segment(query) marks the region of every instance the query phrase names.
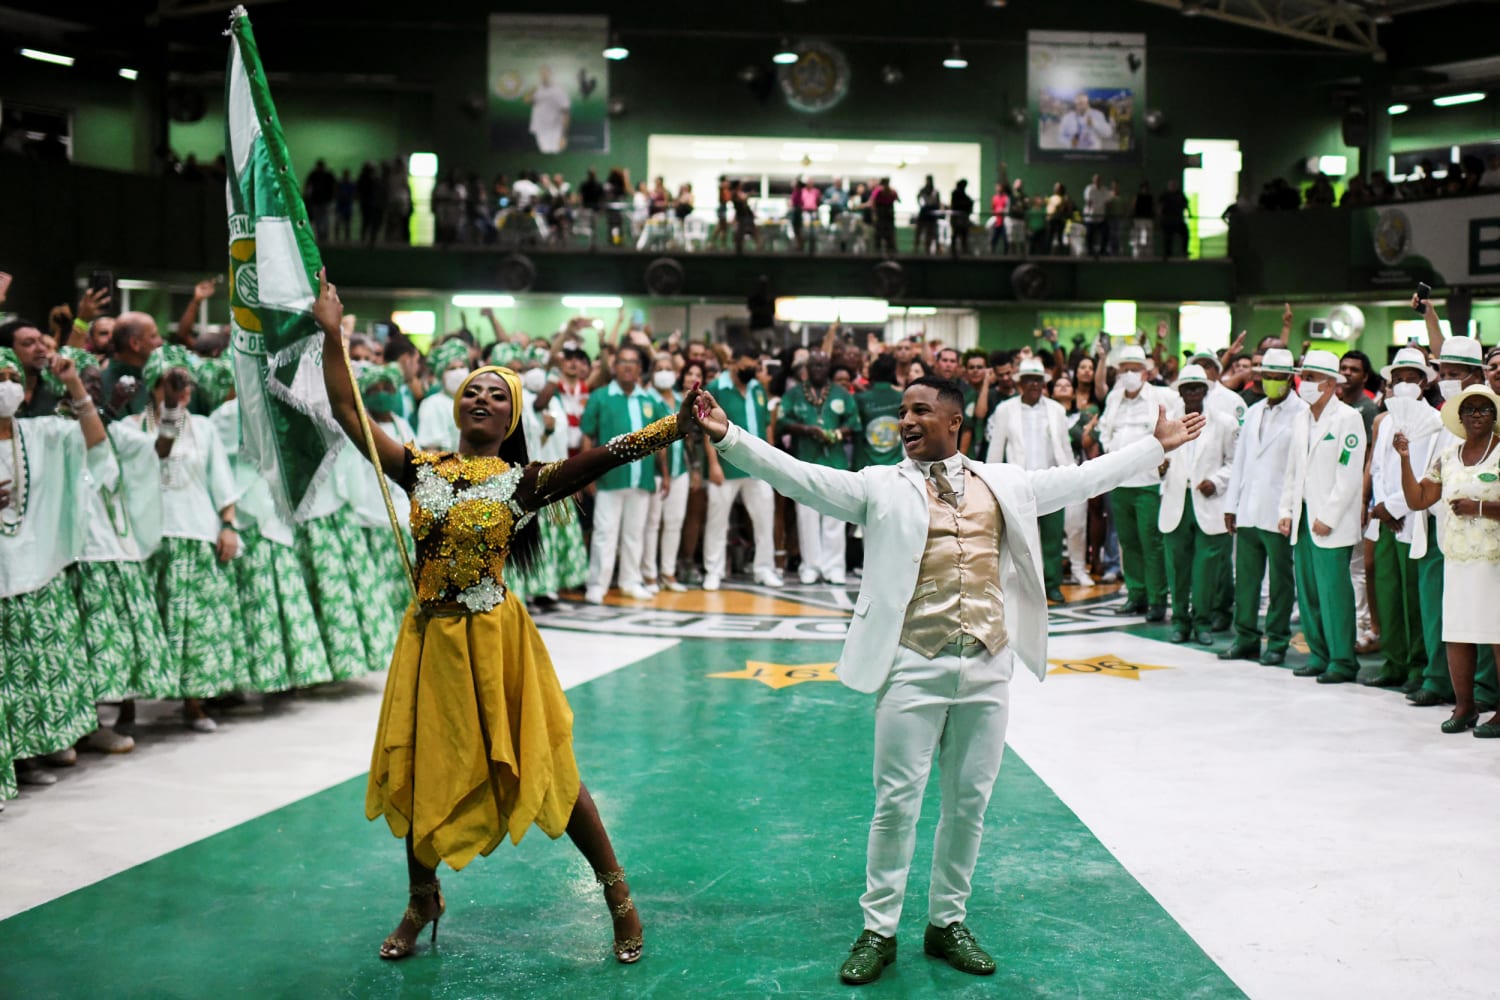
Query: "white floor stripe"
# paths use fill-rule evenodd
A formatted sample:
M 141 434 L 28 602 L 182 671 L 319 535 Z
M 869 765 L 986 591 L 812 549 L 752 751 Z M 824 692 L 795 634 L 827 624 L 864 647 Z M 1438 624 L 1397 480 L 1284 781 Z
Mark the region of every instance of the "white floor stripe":
M 1466 736 L 1444 736 L 1437 729 L 1448 710 L 1411 708 L 1399 693 L 1341 685 L 1331 687 L 1247 662 L 1221 663 L 1209 652 L 1123 635 L 1054 638 L 1049 655 L 1074 660 L 1111 653 L 1131 662 L 1169 666 L 1133 681 L 1107 676 L 1050 676 L 1041 690 L 1022 682 L 1013 711 L 1009 742 L 1251 998 L 1411 998 L 1427 996 L 1500 997 L 1492 965 L 1496 920 L 1490 908 L 1500 893 L 1500 746 Z
M 383 673 L 283 702 L 266 714 L 230 715 L 212 735 L 193 734 L 180 725 L 180 703 L 141 703 L 137 750 L 115 758 L 81 753 L 78 767 L 53 771 L 61 780 L 51 788 L 27 788 L 0 813 L 0 920 L 364 773 L 368 769 L 372 735 L 380 706 Z M 575 687 L 676 645 L 676 640 L 613 636 L 606 644 L 596 636 L 553 630 L 542 630 L 564 689 Z

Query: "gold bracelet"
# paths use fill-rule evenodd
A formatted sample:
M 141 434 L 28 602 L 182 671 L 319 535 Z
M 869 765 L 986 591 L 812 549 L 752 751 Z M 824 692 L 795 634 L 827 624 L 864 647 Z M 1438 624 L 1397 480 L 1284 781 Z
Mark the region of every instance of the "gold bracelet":
M 616 436 L 606 443 L 605 447 L 612 457 L 625 462 L 635 461 L 651 455 L 674 442 L 680 436 L 677 416 L 671 415 L 658 420 L 639 431 Z

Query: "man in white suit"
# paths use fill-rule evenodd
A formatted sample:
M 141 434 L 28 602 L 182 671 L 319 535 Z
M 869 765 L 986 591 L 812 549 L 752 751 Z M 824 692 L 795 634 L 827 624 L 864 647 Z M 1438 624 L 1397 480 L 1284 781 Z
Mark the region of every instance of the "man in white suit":
M 1362 415 L 1337 398 L 1337 386 L 1345 380 L 1331 351 L 1311 350 L 1303 357 L 1298 394 L 1310 408 L 1295 419 L 1279 507 L 1279 530 L 1293 545 L 1299 612 L 1309 650 L 1308 662 L 1294 671 L 1297 676 L 1315 676 L 1319 683 L 1345 683 L 1357 677 L 1355 599 L 1349 568 L 1352 547 L 1360 541 L 1366 439 Z
M 1290 390 L 1295 367 L 1291 352 L 1283 348 L 1268 348 L 1255 372 L 1267 397 L 1248 408 L 1238 440 L 1225 503 L 1225 524 L 1235 537 L 1235 639 L 1220 655 L 1220 660 L 1251 659 L 1266 665 L 1283 664 L 1290 639 L 1290 616 L 1296 598 L 1291 543 L 1279 532 L 1279 506 L 1293 427 L 1308 405 Z M 1261 651 L 1260 602 L 1262 582 L 1269 573 L 1269 603 L 1265 621 L 1265 650 Z
M 1162 486 L 1158 527 L 1166 542 L 1172 609 L 1172 641 L 1180 643 L 1191 639 L 1203 645 L 1213 645 L 1212 627 L 1221 565 L 1230 558 L 1231 540 L 1224 518 L 1224 506 L 1239 427 L 1232 415 L 1206 409 L 1211 382 L 1202 366 L 1191 364 L 1183 367 L 1176 385 L 1186 413 L 1203 413 L 1206 421 L 1202 434 L 1169 458 Z
M 1028 471 L 1075 465 L 1065 410 L 1062 405 L 1046 396 L 1047 372 L 1039 359 L 1022 360 L 1017 371 L 1020 394 L 1000 404 L 989 419 L 987 462 L 1012 464 Z M 1065 531 L 1065 512 L 1061 509 L 1037 518 L 1046 597 L 1049 602 L 1065 603 L 1061 590 L 1063 543 Z
M 876 697 L 874 774 L 877 799 L 868 842 L 866 891 L 861 899 L 865 927 L 839 972 L 847 984 L 871 983 L 895 957 L 898 926 L 921 802 L 935 756 L 941 772 L 941 816 L 935 840 L 924 951 L 970 974 L 991 974 L 996 966 L 964 924 L 985 810 L 1001 763 L 1014 661 L 1045 677 L 1047 621 L 1036 518 L 1111 488 L 1199 433 L 1201 415 L 1170 422 L 1161 411 L 1154 435 L 1086 465 L 1027 471 L 1014 466 L 974 463 L 957 450 L 965 402 L 958 383 L 926 376 L 905 388 L 897 421 L 907 459 L 896 466 L 872 466 L 855 473 L 801 463 L 731 423 L 710 395 L 700 402 L 698 420 L 722 457 L 796 501 L 864 528 L 865 571 L 837 671 L 843 684 Z

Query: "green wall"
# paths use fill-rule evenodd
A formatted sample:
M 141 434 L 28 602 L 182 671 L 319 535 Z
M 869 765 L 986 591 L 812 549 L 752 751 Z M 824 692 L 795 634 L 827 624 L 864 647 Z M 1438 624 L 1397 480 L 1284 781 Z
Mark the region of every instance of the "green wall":
M 150 168 L 152 143 L 150 87 L 141 81 L 129 81 L 99 72 L 87 72 L 24 59 L 8 51 L 0 59 L 0 103 L 29 105 L 71 111 L 74 142 L 74 163 L 117 170 L 146 171 Z
M 1391 147 L 1393 152 L 1411 151 L 1429 148 L 1500 140 L 1500 95 L 1493 95 L 1484 101 L 1445 108 L 1438 108 L 1425 101 L 1411 103 L 1411 111 L 1391 117 Z

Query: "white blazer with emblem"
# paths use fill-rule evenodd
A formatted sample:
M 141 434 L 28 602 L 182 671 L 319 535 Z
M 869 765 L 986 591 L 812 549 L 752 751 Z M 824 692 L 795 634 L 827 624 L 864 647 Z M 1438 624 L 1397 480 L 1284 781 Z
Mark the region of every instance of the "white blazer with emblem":
M 1186 494 L 1191 490 L 1193 513 L 1200 530 L 1205 534 L 1219 535 L 1228 533 L 1224 513 L 1239 427 L 1234 418 L 1221 411 L 1212 411 L 1205 408 L 1205 425 L 1198 439 L 1168 456 L 1169 465 L 1162 484 L 1158 530 L 1167 534 L 1178 527 L 1184 514 Z M 1196 487 L 1206 480 L 1214 483 L 1215 493 L 1207 497 Z
M 1239 435 L 1225 503 L 1225 513 L 1234 513 L 1239 526 L 1275 532 L 1278 527 L 1280 501 L 1292 430 L 1297 414 L 1307 410 L 1307 404 L 1293 393 L 1276 406 L 1286 411 L 1263 432 L 1271 408 L 1265 399 L 1249 407 Z
M 1328 536 L 1319 536 L 1306 525 L 1315 546 L 1329 548 L 1357 545 L 1361 536 L 1361 514 L 1366 438 L 1361 414 L 1335 397 L 1328 401 L 1320 421 L 1314 422 L 1310 408 L 1298 414 L 1292 426 L 1292 435 L 1278 515 L 1292 520 L 1290 540 L 1295 545 L 1301 529 L 1301 515 L 1305 504 L 1309 517 L 1332 528 Z
M 778 492 L 825 515 L 863 526 L 865 563 L 860 590 L 836 672 L 844 684 L 858 691 L 876 693 L 886 681 L 897 654 L 907 609 L 913 596 L 928 534 L 929 510 L 925 480 L 911 459 L 894 466 L 872 466 L 854 473 L 803 463 L 732 425 L 716 447 L 733 465 L 770 484 Z M 1047 605 L 1044 591 L 1037 518 L 1111 489 L 1143 468 L 1156 468 L 1164 454 L 1155 437 L 1147 437 L 1120 451 L 1080 465 L 1028 472 L 1011 465 L 962 461 L 995 496 L 1005 521 L 1000 558 L 1000 581 L 1012 654 L 1040 678 L 1046 677 Z
M 986 457 L 990 463 L 1007 462 L 1025 468 L 1027 461 L 1022 423 L 1024 416 L 1021 409 L 1024 405 L 1019 395 L 1002 402 L 988 420 L 989 445 Z M 1060 403 L 1043 396 L 1036 405 L 1043 407 L 1046 425 L 1046 436 L 1052 452 L 1047 458 L 1046 466 L 1070 466 L 1076 464 L 1069 437 L 1066 411 Z

